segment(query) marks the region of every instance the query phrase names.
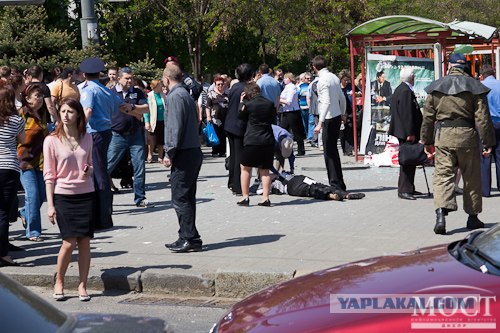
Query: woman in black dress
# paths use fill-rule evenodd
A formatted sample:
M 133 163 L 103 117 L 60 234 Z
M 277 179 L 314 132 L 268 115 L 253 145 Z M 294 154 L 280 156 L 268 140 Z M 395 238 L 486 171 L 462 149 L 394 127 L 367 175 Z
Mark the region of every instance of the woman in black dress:
M 272 124 L 276 117 L 276 109 L 273 103 L 260 95 L 260 88 L 254 81 L 246 84 L 240 99 L 239 118 L 247 122 L 247 125 L 243 140 L 243 148 L 241 162 L 241 186 L 243 199 L 236 204 L 242 206 L 249 206 L 249 189 L 252 167 L 258 168 L 263 187 L 262 201 L 257 205 L 262 206 L 271 206 L 269 196 L 271 183 L 269 173 L 273 163 L 274 151 L 274 137 L 272 129 Z

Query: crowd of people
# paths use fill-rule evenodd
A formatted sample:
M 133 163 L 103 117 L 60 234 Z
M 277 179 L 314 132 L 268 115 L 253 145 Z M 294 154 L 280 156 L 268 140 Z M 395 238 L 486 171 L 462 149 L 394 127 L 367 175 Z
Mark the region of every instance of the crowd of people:
M 255 72 L 251 64 L 243 63 L 235 69 L 235 78 L 219 73 L 199 83 L 185 72 L 174 56 L 165 59 L 163 75 L 148 84 L 135 78 L 131 67 L 108 68 L 100 58 L 86 58 L 77 69 L 54 68 L 52 80 L 45 78 L 41 66 L 34 66 L 22 72 L 5 66 L 0 68 L 0 234 L 0 266 L 18 266 L 8 252 L 21 249 L 8 242 L 9 223 L 19 218 L 25 227 L 27 241 L 43 242 L 41 206 L 46 200 L 48 221 L 59 225 L 62 242 L 58 257 L 54 299 L 64 301 L 64 277 L 74 249 L 78 247 L 78 261 L 80 276 L 79 297 L 82 302 L 90 300 L 86 288 L 90 259 L 90 241 L 95 231 L 112 227 L 113 195 L 119 192 L 112 180 L 119 170 L 120 186 L 133 188 L 135 206 L 145 210 L 155 205 L 146 198 L 146 163 L 158 162 L 169 168 L 173 204 L 179 223 L 178 240 L 164 246 L 175 253 L 201 251 L 203 243 L 196 227 L 196 186 L 203 159 L 201 148 L 203 127 L 212 123 L 220 143 L 212 148 L 211 157 L 226 158 L 227 188 L 240 198 L 235 204 L 249 207 L 252 169 L 256 169 L 262 197 L 257 206 L 272 207 L 270 193 L 276 193 L 327 200 L 362 199 L 364 193 L 350 193 L 344 180 L 337 142 L 341 139 L 345 155 L 353 154 L 353 138 L 351 74 L 347 69 L 336 75 L 328 70 L 328 63 L 322 55 L 311 59 L 311 71 L 296 75 L 261 64 Z M 443 84 L 431 84 L 423 118 L 412 90 L 414 75 L 411 70 L 401 70 L 401 85 L 393 92 L 379 97 L 378 103 L 391 102 L 392 123 L 390 131 L 401 143 L 422 141 L 429 155 L 436 144 L 436 234 L 445 233 L 445 214 L 457 209 L 451 189 L 454 178 L 448 174 L 459 167 L 466 182 L 464 190 L 465 207 L 470 216 L 467 226 L 473 229 L 483 226 L 476 216 L 481 210 L 481 184 L 477 185 L 479 159 L 472 158 L 480 152 L 470 151 L 470 144 L 480 147 L 476 132 L 469 133 L 475 120 L 481 134 L 484 159 L 498 146 L 498 126 L 493 127 L 488 114 L 478 100 L 490 90 L 483 85 L 464 84 L 465 90 L 472 87 L 467 103 L 476 105 L 463 110 L 463 117 L 473 118 L 469 121 L 460 120 L 450 124 L 442 113 Z M 294 175 L 295 156 L 305 156 L 307 143 L 323 152 L 328 184 L 321 184 L 306 176 Z M 400 198 L 413 200 L 415 166 L 401 166 L 398 193 Z M 467 149 L 447 149 L 448 127 L 462 127 L 471 136 L 469 141 L 457 138 Z M 489 82 L 496 94 L 491 94 L 492 116 L 495 124 L 499 121 L 498 83 Z M 465 75 L 455 62 L 461 59 L 451 59 L 450 75 Z M 18 207 L 17 193 L 19 182 L 24 190 L 24 206 Z M 441 138 L 434 143 L 434 124 L 440 124 Z M 385 87 L 382 73 L 377 79 L 380 96 Z M 490 188 L 491 177 L 483 180 Z M 490 70 L 484 70 L 484 76 L 492 75 Z M 489 167 L 489 160 L 484 162 L 484 170 Z

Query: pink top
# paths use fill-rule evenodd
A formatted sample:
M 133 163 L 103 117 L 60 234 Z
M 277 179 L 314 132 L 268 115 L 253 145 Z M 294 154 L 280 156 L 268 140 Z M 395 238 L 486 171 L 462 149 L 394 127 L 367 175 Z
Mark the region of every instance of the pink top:
M 94 192 L 93 176 L 89 171 L 86 175 L 83 171 L 85 164 L 92 166 L 92 138 L 90 134 L 85 133 L 78 147 L 73 151 L 66 145 L 55 135 L 50 135 L 45 138 L 43 148 L 44 159 L 43 170 L 45 181 L 55 183 L 55 194 L 73 195 Z

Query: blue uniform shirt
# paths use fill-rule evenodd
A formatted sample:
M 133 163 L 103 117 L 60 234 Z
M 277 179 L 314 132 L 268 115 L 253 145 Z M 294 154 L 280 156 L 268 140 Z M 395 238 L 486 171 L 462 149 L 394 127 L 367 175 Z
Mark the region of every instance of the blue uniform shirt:
M 260 87 L 262 96 L 274 103 L 275 107 L 278 107 L 279 103 L 279 98 L 282 90 L 278 81 L 272 77 L 268 74 L 264 74 L 257 82 L 257 85 Z
M 484 85 L 491 89 L 487 96 L 488 103 L 489 109 L 493 122 L 500 122 L 500 81 L 496 80 L 494 76 L 491 75 L 482 81 Z
M 91 81 L 86 81 L 78 85 L 80 93 L 80 102 L 85 110 L 87 108 L 92 108 L 92 114 L 87 124 L 87 132 L 90 133 L 107 131 L 111 129 L 111 119 L 114 112 L 121 112 L 117 109 L 124 103 L 119 98 L 97 80 L 93 80 Z

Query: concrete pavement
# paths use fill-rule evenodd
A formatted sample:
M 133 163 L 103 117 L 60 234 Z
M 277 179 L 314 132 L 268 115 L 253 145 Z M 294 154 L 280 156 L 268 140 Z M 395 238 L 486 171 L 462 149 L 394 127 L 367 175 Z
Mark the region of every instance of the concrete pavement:
M 132 190 L 127 189 L 114 196 L 114 229 L 96 233 L 91 243 L 92 257 L 89 288 L 95 290 L 116 289 L 190 296 L 243 297 L 266 286 L 317 270 L 371 257 L 402 252 L 436 244 L 447 243 L 464 237 L 469 233 L 465 228 L 466 214 L 461 210 L 448 216 L 448 236 L 435 236 L 432 230 L 435 218 L 433 200 L 425 197 L 414 201 L 400 200 L 397 196 L 398 168 L 366 168 L 351 157 L 342 157 L 345 181 L 349 190 L 367 193 L 363 200 L 337 202 L 275 195 L 271 196 L 272 207 L 259 207 L 260 196 L 250 196 L 250 207 L 240 207 L 235 204 L 238 199 L 226 188 L 227 176 L 223 158 L 211 158 L 209 148 L 204 148 L 205 157 L 199 178 L 197 194 L 197 226 L 204 243 L 204 252 L 173 254 L 163 246 L 177 239 L 178 221 L 170 200 L 171 195 L 167 176 L 169 172 L 159 163 L 147 164 L 147 198 L 157 206 L 146 209 L 134 207 Z M 23 267 L 5 267 L 0 270 L 26 285 L 50 287 L 53 282 L 60 240 L 57 226 L 51 226 L 46 217 L 46 203 L 42 207 L 44 242 L 36 243 L 23 240 L 24 230 L 19 222 L 13 223 L 10 229 L 14 244 L 23 247 L 27 251 L 11 253 Z M 323 183 L 327 183 L 322 154 L 317 148 L 308 148 L 306 155 L 296 159 L 296 173 L 307 175 Z M 481 219 L 489 226 L 499 222 L 498 192 L 493 192 L 493 197 L 484 199 Z M 78 282 L 76 251 L 67 275 L 67 290 L 76 289 Z M 417 169 L 416 190 L 427 192 L 422 169 Z M 433 168 L 426 168 L 431 192 Z M 458 196 L 459 207 L 462 207 L 462 197 Z

